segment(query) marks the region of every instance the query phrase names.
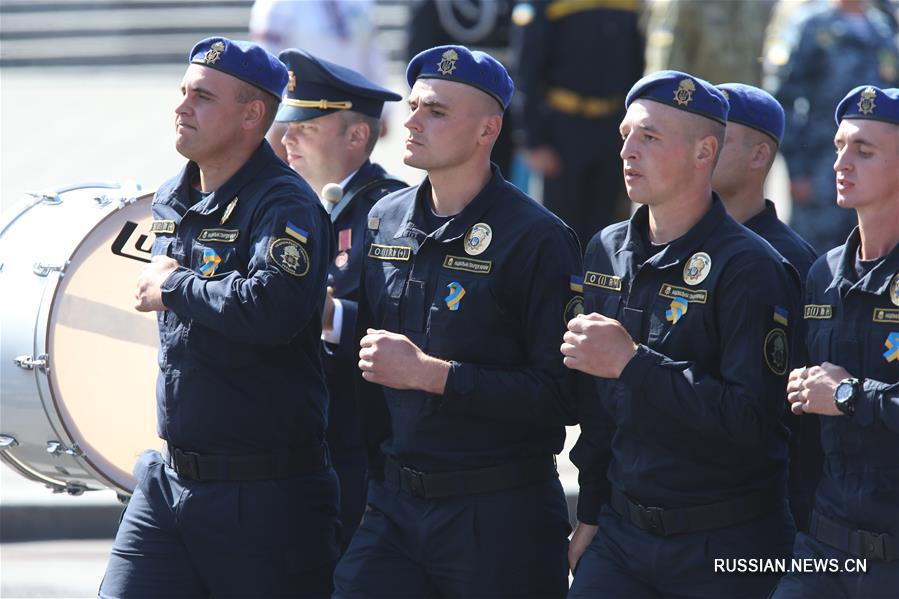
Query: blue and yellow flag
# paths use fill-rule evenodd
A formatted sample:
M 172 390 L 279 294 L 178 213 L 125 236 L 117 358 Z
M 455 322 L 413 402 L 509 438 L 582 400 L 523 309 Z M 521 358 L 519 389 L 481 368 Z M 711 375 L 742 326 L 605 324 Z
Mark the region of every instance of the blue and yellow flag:
M 788 326 L 788 318 L 789 314 L 788 310 L 779 306 L 774 306 L 773 320 L 776 322 L 784 326 Z
M 306 243 L 308 238 L 309 233 L 301 228 L 288 221 L 285 230 L 286 234 L 303 243 Z
M 583 293 L 583 276 L 570 275 L 570 290 L 579 293 Z

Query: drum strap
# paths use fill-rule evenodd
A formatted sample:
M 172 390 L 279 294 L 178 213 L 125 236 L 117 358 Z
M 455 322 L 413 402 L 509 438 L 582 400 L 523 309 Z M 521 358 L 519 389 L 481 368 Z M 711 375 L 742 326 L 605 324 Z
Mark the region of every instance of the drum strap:
M 331 462 L 327 444 L 279 455 L 226 455 L 200 454 L 169 446 L 164 453 L 167 462 L 176 472 L 180 478 L 197 481 L 244 481 L 282 479 L 318 472 L 330 466 Z

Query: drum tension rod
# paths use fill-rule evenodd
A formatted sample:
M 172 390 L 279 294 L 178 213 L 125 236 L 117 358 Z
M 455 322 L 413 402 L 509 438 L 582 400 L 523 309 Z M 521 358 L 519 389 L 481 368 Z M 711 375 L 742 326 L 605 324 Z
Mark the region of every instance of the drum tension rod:
M 24 355 L 14 358 L 16 365 L 25 370 L 33 370 L 36 366 L 40 371 L 45 373 L 49 371 L 47 354 L 41 354 L 36 359 L 29 355 Z
M 71 448 L 58 441 L 47 441 L 47 452 L 55 456 L 63 454 L 75 457 L 79 457 L 84 455 L 83 452 L 77 444 L 73 444 Z

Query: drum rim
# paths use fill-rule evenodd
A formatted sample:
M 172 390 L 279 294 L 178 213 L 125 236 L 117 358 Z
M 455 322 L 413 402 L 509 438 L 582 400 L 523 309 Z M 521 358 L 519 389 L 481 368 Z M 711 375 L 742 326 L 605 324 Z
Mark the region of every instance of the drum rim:
M 96 221 L 67 255 L 63 270 L 49 273 L 47 286 L 42 297 L 36 321 L 34 346 L 36 355 L 47 354 L 49 367 L 41 371 L 42 377 L 36 377 L 41 402 L 51 427 L 54 431 L 67 446 L 72 447 L 77 444 L 69 426 L 61 411 L 57 396 L 61 397 L 61 392 L 54 383 L 54 357 L 49 354 L 50 336 L 49 318 L 58 304 L 60 281 L 70 266 L 72 258 L 77 254 L 91 234 L 115 214 L 127 206 L 148 197 L 153 197 L 155 193 L 151 191 L 121 198 L 118 202 L 111 203 L 104 215 Z M 83 465 L 88 472 L 101 487 L 95 488 L 88 485 L 87 488 L 93 490 L 108 488 L 120 493 L 130 494 L 134 491 L 103 472 L 90 456 L 79 446 L 79 451 L 73 458 Z M 126 471 L 121 471 L 127 476 L 133 479 L 133 475 Z

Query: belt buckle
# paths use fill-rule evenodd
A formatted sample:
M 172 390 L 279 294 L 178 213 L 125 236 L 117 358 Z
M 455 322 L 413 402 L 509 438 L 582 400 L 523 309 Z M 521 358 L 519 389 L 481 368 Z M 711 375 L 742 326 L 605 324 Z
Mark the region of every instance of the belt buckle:
M 426 496 L 425 492 L 424 475 L 422 472 L 403 466 L 401 469 L 403 473 L 402 480 L 405 484 L 409 493 L 414 496 L 421 498 L 425 498 Z
M 665 536 L 664 524 L 662 516 L 664 511 L 662 508 L 654 507 L 649 507 L 639 506 L 640 508 L 641 519 L 643 523 L 644 528 L 648 527 L 649 531 L 650 532 L 659 536 Z
M 863 530 L 856 530 L 859 536 L 860 546 L 859 557 L 866 558 L 874 558 L 886 561 L 886 533 L 879 533 Z
M 200 481 L 198 460 L 199 454 L 192 452 L 186 452 L 176 448 L 172 452 L 172 464 L 177 474 L 181 477 L 191 480 Z

